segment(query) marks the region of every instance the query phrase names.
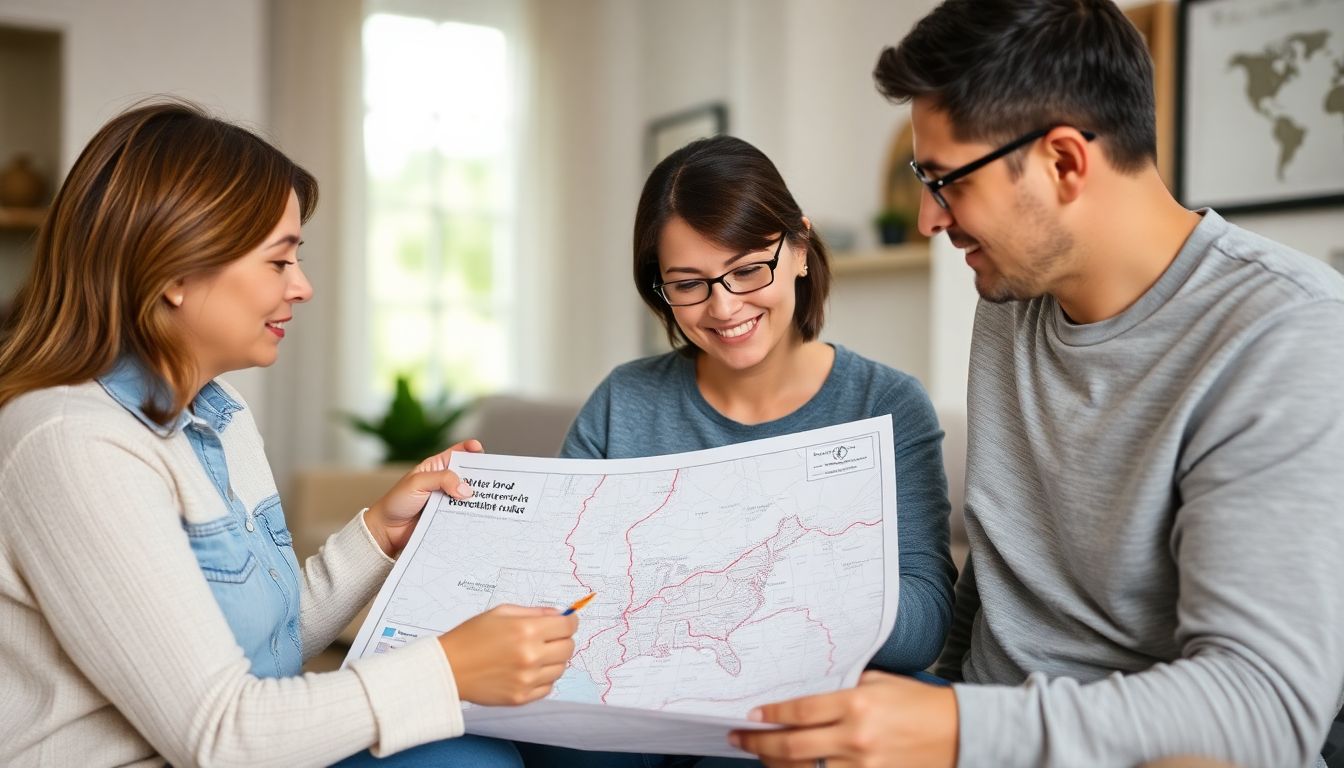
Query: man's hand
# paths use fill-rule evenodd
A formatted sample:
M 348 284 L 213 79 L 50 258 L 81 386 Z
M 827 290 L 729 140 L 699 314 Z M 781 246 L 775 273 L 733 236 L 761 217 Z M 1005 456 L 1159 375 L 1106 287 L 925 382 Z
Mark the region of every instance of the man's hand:
M 484 450 L 479 440 L 469 439 L 456 444 L 444 451 L 426 459 L 404 477 L 368 510 L 364 518 L 365 524 L 385 554 L 395 558 L 408 541 L 431 493 L 440 490 L 457 499 L 465 499 L 472 495 L 471 489 L 453 472 L 447 469 L 452 452 L 459 451 L 478 453 Z
M 855 688 L 767 705 L 753 712 L 752 718 L 788 726 L 777 731 L 735 731 L 729 739 L 740 748 L 759 756 L 767 766 L 813 768 L 818 758 L 825 758 L 827 768 L 847 766 L 924 766 L 952 768 L 957 760 L 958 714 L 954 689 L 917 682 L 911 678 L 870 671 L 863 674 Z

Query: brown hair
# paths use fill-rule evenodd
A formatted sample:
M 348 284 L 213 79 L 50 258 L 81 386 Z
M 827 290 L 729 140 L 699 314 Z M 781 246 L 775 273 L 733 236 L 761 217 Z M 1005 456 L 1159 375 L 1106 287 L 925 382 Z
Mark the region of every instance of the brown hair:
M 14 311 L 0 345 L 0 407 L 28 391 L 88 381 L 108 371 L 122 354 L 134 355 L 159 379 L 142 406 L 151 418 L 166 424 L 194 397 L 195 363 L 168 312 L 163 293 L 177 279 L 211 274 L 258 246 L 279 220 L 291 189 L 297 193 L 303 221 L 309 219 L 318 199 L 315 179 L 254 133 L 211 117 L 194 104 L 175 100 L 139 105 L 110 120 L 89 142 L 65 179 L 37 236 L 32 269 L 16 300 Z M 157 396 L 167 395 L 168 409 Z
M 947 115 L 957 140 L 999 143 L 1041 128 L 1064 125 L 1097 132 L 1103 153 L 1118 171 L 1131 174 L 1149 166 L 1157 159 L 1153 64 L 1142 36 L 1113 0 L 946 0 L 916 24 L 898 46 L 884 49 L 873 72 L 878 91 L 900 104 L 922 96 Z M 1020 152 L 1007 158 L 1015 174 L 1021 170 Z
M 639 295 L 663 325 L 672 346 L 689 355 L 699 352 L 677 325 L 672 309 L 653 286 L 660 281 L 658 242 L 663 228 L 673 216 L 682 218 L 698 233 L 722 247 L 742 251 L 758 250 L 773 245 L 781 232 L 794 245 L 806 246 L 807 278 L 795 281 L 795 324 L 805 342 L 816 338 L 822 327 L 830 280 L 827 251 L 820 237 L 804 224 L 802 212 L 773 163 L 758 149 L 737 137 L 720 136 L 694 141 L 671 154 L 656 166 L 645 183 L 637 209 L 634 230 L 634 278 Z

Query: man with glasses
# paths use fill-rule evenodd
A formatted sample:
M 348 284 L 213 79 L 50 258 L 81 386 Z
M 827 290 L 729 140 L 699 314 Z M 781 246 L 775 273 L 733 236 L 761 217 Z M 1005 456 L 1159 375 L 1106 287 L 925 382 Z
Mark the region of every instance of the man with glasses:
M 1264 767 L 1316 764 L 1344 692 L 1344 595 L 1339 558 L 1344 539 L 1344 280 L 1322 263 L 1232 225 L 1212 210 L 1188 211 L 1170 196 L 1156 171 L 1151 62 L 1141 37 L 1110 0 L 947 0 L 881 56 L 874 76 L 884 96 L 913 106 L 915 172 L 926 187 L 918 224 L 925 234 L 946 233 L 964 252 L 980 295 L 971 353 L 966 520 L 972 554 L 957 585 L 953 631 L 936 671 L 955 682 L 947 689 L 869 672 L 855 690 L 764 707 L 761 718 L 792 727 L 782 731 L 738 734 L 741 744 L 773 764 L 1066 766 L 1133 765 L 1182 753 Z

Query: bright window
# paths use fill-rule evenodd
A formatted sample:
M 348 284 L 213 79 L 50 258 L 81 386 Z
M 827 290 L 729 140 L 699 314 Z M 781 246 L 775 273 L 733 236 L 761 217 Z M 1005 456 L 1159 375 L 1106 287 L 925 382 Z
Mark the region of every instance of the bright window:
M 380 12 L 367 16 L 363 30 L 367 252 L 365 262 L 370 366 L 365 391 L 386 396 L 399 372 L 411 374 L 421 395 L 447 390 L 457 395 L 476 394 L 512 385 L 514 222 L 512 179 L 516 163 L 510 42 L 501 28 L 442 19 Z

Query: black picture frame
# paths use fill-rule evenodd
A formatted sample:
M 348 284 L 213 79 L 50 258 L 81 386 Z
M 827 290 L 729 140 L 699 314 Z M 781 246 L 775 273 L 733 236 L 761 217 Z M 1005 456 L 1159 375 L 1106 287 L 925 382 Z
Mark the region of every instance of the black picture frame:
M 1181 0 L 1178 11 L 1176 148 L 1174 165 L 1177 197 L 1187 208 L 1213 207 L 1222 213 L 1278 211 L 1344 204 L 1344 74 L 1332 73 L 1332 65 L 1344 68 L 1344 0 Z M 1314 93 L 1320 116 L 1303 106 Z M 1305 115 L 1318 121 L 1306 126 L 1299 122 Z M 1289 89 L 1306 89 L 1307 96 Z
M 660 161 L 673 151 L 696 139 L 725 134 L 728 129 L 728 114 L 726 105 L 720 102 L 711 102 L 656 118 L 649 123 L 645 135 L 645 148 L 646 167 L 649 171 Z

